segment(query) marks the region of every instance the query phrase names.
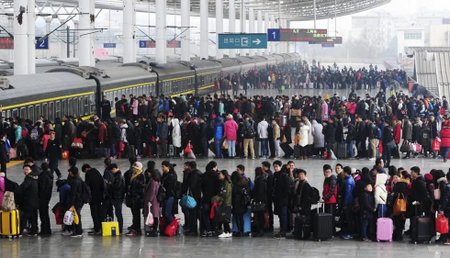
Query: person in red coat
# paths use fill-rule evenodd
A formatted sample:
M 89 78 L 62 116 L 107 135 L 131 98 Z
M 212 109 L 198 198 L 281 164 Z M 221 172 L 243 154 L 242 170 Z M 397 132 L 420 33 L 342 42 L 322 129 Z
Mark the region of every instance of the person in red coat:
M 450 122 L 447 117 L 447 119 L 442 123 L 442 128 L 440 132 L 441 142 L 441 153 L 443 157 L 443 161 L 446 162 L 447 160 L 448 153 L 450 149 Z
M 402 128 L 402 124 L 400 120 L 396 120 L 394 124 L 393 133 L 394 140 L 396 145 L 398 145 L 400 143 L 401 137 Z

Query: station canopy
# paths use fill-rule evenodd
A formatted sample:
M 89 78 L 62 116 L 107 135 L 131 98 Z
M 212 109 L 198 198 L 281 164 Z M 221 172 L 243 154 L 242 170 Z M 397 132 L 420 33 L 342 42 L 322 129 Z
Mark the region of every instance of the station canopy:
M 268 12 L 276 17 L 292 21 L 314 20 L 314 7 L 313 0 L 243 0 L 245 8 L 252 8 L 256 11 L 260 10 L 264 12 Z M 316 0 L 316 11 L 317 19 L 322 19 L 337 16 L 337 17 L 344 16 L 360 12 L 380 6 L 388 3 L 392 0 Z M 78 4 L 78 0 L 36 0 L 36 4 L 38 8 L 45 7 L 52 7 L 56 9 L 67 7 L 76 7 Z M 96 8 L 102 9 L 123 10 L 123 0 L 96 0 Z M 154 12 L 155 0 L 136 0 L 136 10 L 140 12 Z M 180 10 L 181 0 L 167 0 L 167 14 L 179 14 Z M 191 0 L 191 7 L 192 15 L 198 15 L 200 7 L 200 0 Z M 215 17 L 215 0 L 209 0 L 209 12 L 211 17 Z M 0 4 L 5 9 L 12 7 L 14 0 L 0 0 Z M 223 0 L 224 17 L 228 17 L 228 10 L 229 0 Z M 236 18 L 240 17 L 240 10 L 241 0 L 235 0 L 236 12 Z

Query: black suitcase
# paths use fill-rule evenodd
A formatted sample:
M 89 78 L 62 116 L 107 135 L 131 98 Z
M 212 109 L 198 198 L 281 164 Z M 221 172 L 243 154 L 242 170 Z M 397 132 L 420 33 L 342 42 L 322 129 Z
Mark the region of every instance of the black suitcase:
M 298 215 L 295 217 L 294 224 L 294 230 L 293 235 L 295 239 L 302 240 L 306 240 L 310 238 L 311 232 L 311 222 L 309 217 L 302 215 Z
M 285 154 L 286 157 L 289 157 L 293 155 L 294 151 L 290 145 L 286 143 L 284 143 L 280 144 L 280 146 L 281 148 Z
M 411 240 L 414 244 L 421 243 L 431 243 L 431 239 L 436 235 L 434 224 L 434 219 L 431 217 L 423 216 L 421 211 L 419 212 L 417 211 L 421 209 L 420 205 L 414 205 L 415 207 L 415 215 L 412 219 L 411 217 L 410 234 Z
M 300 148 L 302 148 L 298 145 L 295 145 L 293 150 L 293 154 L 294 158 L 300 158 Z
M 314 216 L 313 224 L 313 228 L 314 238 L 319 241 L 328 240 L 332 238 L 333 236 L 333 218 L 332 214 L 328 213 L 321 213 L 319 208 L 318 207 L 317 212 Z

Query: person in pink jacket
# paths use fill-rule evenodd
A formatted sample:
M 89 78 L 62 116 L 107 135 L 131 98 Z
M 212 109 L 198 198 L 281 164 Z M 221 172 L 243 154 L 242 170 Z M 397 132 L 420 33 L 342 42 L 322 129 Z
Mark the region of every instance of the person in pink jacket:
M 1 207 L 3 202 L 4 194 L 6 190 L 5 183 L 5 174 L 4 172 L 0 172 L 0 207 Z
M 229 158 L 234 158 L 236 155 L 235 147 L 237 138 L 238 125 L 233 118 L 233 117 L 230 113 L 227 117 L 227 121 L 224 124 L 224 136 L 227 141 L 228 145 L 228 154 Z

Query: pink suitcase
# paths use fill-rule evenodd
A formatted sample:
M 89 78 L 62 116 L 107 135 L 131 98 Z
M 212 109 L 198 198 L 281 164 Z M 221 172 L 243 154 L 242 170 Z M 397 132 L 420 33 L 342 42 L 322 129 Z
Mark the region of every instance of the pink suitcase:
M 387 241 L 392 242 L 393 232 L 393 222 L 391 218 L 378 218 L 377 221 L 377 241 Z

